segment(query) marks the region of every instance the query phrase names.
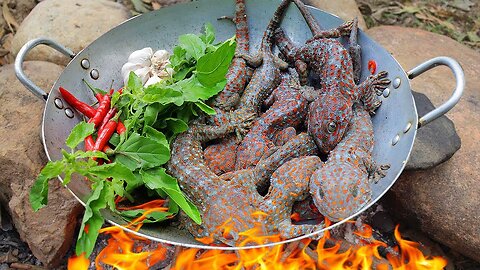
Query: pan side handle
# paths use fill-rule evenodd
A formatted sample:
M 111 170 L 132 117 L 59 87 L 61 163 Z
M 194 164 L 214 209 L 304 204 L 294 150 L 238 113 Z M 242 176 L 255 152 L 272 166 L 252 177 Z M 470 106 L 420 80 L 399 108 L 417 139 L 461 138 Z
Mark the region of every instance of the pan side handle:
M 16 75 L 20 82 L 29 90 L 35 95 L 43 100 L 47 100 L 49 94 L 47 93 L 28 78 L 24 72 L 22 65 L 28 52 L 32 49 L 39 45 L 46 45 L 54 49 L 71 58 L 75 57 L 75 53 L 71 50 L 50 39 L 46 38 L 38 38 L 29 41 L 21 48 L 16 57 L 14 65 Z
M 453 73 L 455 77 L 456 82 L 456 86 L 450 98 L 444 103 L 437 108 L 433 110 L 426 114 L 418 120 L 418 129 L 448 112 L 451 109 L 457 104 L 463 92 L 465 84 L 465 78 L 463 70 L 459 63 L 455 60 L 449 57 L 439 57 L 433 58 L 419 65 L 411 70 L 407 73 L 409 79 L 413 79 L 427 71 L 435 67 L 442 65 L 449 67 Z

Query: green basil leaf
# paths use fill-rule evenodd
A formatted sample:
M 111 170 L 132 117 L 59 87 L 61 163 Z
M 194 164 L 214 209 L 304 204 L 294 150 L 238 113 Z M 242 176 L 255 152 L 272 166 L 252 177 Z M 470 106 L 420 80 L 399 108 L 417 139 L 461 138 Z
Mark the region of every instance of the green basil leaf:
M 179 134 L 184 132 L 188 130 L 188 124 L 181 120 L 182 119 L 170 118 L 165 119 L 165 120 L 167 124 L 167 129 L 173 133 L 174 134 Z
M 114 107 L 120 99 L 121 95 L 118 91 L 117 91 L 113 93 L 111 99 L 111 107 Z
M 64 162 L 59 161 L 49 161 L 46 165 L 41 171 L 30 190 L 29 196 L 29 200 L 32 207 L 34 211 L 37 211 L 48 204 L 48 182 L 49 180 L 58 176 L 62 173 L 65 168 Z
M 181 81 L 176 84 L 180 87 L 183 93 L 183 97 L 185 101 L 194 102 L 207 100 L 222 91 L 226 84 L 226 79 L 216 84 L 212 87 L 206 87 L 199 82 L 195 75 L 191 78 Z
M 183 107 L 179 108 L 179 109 L 173 116 L 173 117 L 181 120 L 186 123 L 191 122 L 189 121 L 195 117 L 192 116 L 197 116 L 195 111 L 192 106 L 194 104 L 190 103 L 186 103 Z
M 197 68 L 194 66 L 190 67 L 186 67 L 177 72 L 173 75 L 173 77 L 175 81 L 179 81 L 183 80 L 195 70 Z
M 136 189 L 141 186 L 143 186 L 143 181 L 141 175 L 137 172 L 139 171 L 135 171 L 134 174 L 135 178 L 127 182 L 127 185 L 125 189 L 126 192 L 129 193 L 133 192 Z
M 104 152 L 98 151 L 86 151 L 88 152 L 80 151 L 76 151 L 74 154 L 75 157 L 78 158 L 97 158 L 108 159 L 108 157 Z
M 120 135 L 119 135 L 116 133 L 114 133 L 110 139 L 109 142 L 111 144 L 115 147 L 120 143 Z
M 200 57 L 204 55 L 206 47 L 206 45 L 197 35 L 193 34 L 184 34 L 186 35 L 181 35 L 178 40 L 179 40 L 179 46 L 186 51 L 186 53 L 187 59 L 192 58 L 196 59 L 197 61 Z
M 81 121 L 72 130 L 70 134 L 67 138 L 66 141 L 66 145 L 70 148 L 74 148 L 79 144 L 88 136 L 94 133 L 95 132 L 95 128 L 93 123 L 89 123 Z
M 182 47 L 178 46 L 177 46 L 173 48 L 173 53 L 170 57 L 170 60 L 172 68 L 176 71 L 178 71 L 180 67 L 185 66 L 183 65 L 188 64 L 188 61 L 186 59 L 186 52 Z
M 137 106 L 137 110 L 138 109 L 134 114 L 130 115 L 130 117 L 124 121 L 124 124 L 127 130 L 131 130 L 136 131 L 143 125 L 141 122 L 142 117 L 144 108 L 144 106 Z
M 128 183 L 131 182 L 135 182 L 136 178 L 132 171 L 127 167 L 119 163 L 115 162 L 114 163 L 106 164 L 98 166 L 93 167 L 88 170 L 89 173 L 103 179 L 112 178 L 112 183 L 114 180 L 117 184 L 122 183 L 122 190 L 116 189 L 114 190 L 118 195 L 123 196 L 123 183 L 124 181 Z
M 170 147 L 167 139 L 165 135 L 161 132 L 155 129 L 150 126 L 146 126 L 143 130 L 147 138 L 151 138 L 160 143 L 169 149 L 170 149 Z
M 64 175 L 62 183 L 64 185 L 68 185 L 66 184 L 70 183 L 72 174 L 75 172 L 75 168 L 71 166 L 66 166 L 64 171 L 65 175 Z M 75 163 L 73 164 L 77 165 L 79 164 Z
M 184 101 L 181 91 L 173 88 L 176 86 L 160 87 L 155 85 L 151 85 L 146 89 L 146 93 L 143 97 L 142 101 L 149 104 L 153 103 L 157 103 L 165 105 L 173 103 L 178 106 L 182 105 Z
M 113 190 L 108 182 L 104 181 L 100 181 L 95 187 L 92 194 L 86 202 L 85 211 L 82 222 L 76 246 L 76 255 L 78 256 L 85 252 L 87 258 L 91 255 L 97 238 L 100 230 L 104 222 L 104 219 L 100 212 L 101 209 L 105 209 L 107 206 L 107 199 L 112 196 Z
M 171 200 L 169 202 L 169 211 L 173 213 L 178 213 L 178 212 L 180 209 L 178 205 L 178 204 L 175 203 L 175 201 Z M 163 197 L 163 198 L 167 196 L 167 194 L 163 191 L 161 189 L 157 189 L 156 191 L 159 195 L 162 194 L 166 194 Z
M 137 133 L 132 133 L 127 140 L 118 146 L 115 150 L 116 156 L 115 160 L 123 164 L 132 171 L 138 168 L 151 168 L 165 164 L 170 158 L 170 150 L 162 144 L 152 139 L 142 136 Z
M 215 29 L 211 23 L 207 23 L 204 28 L 205 28 L 204 32 L 206 32 L 200 36 L 200 37 L 205 44 L 211 44 L 214 42 L 215 38 Z
M 176 214 L 177 213 L 167 212 L 152 212 L 148 214 L 147 213 L 146 218 L 141 222 L 144 223 L 153 223 L 160 222 L 166 220 Z M 120 215 L 123 217 L 128 221 L 130 221 L 134 219 L 139 217 L 145 213 L 145 210 L 141 209 L 134 209 L 136 210 L 131 210 L 119 211 Z
M 122 180 L 117 179 L 119 178 L 115 178 L 111 180 L 111 184 L 114 191 L 116 195 L 121 196 L 119 197 L 124 197 L 124 183 L 126 183 Z M 113 210 L 115 209 L 114 207 Z
M 156 122 L 158 113 L 158 112 L 162 109 L 160 108 L 164 106 L 159 103 L 151 103 L 153 104 L 149 104 L 145 109 L 144 116 L 144 127 L 153 125 Z
M 132 70 L 129 75 L 129 78 L 127 83 L 127 87 L 133 94 L 137 93 L 141 90 L 143 89 L 143 83 L 140 77 L 136 75 Z
M 198 108 L 204 112 L 209 115 L 215 115 L 216 113 L 216 111 L 214 109 L 203 102 L 202 101 L 199 101 L 195 102 L 195 104 Z
M 224 42 L 218 49 L 213 52 L 206 54 L 199 59 L 198 58 L 197 70 L 196 74 L 199 82 L 203 85 L 207 87 L 213 87 L 218 83 L 224 80 L 229 68 L 231 62 L 234 56 L 236 46 L 236 42 L 230 39 Z
M 154 190 L 160 189 L 166 193 L 192 220 L 198 224 L 201 224 L 201 219 L 200 214 L 196 206 L 192 203 L 185 197 L 181 191 L 175 178 L 167 174 L 164 168 L 158 168 L 145 171 L 141 171 L 142 178 L 147 188 Z

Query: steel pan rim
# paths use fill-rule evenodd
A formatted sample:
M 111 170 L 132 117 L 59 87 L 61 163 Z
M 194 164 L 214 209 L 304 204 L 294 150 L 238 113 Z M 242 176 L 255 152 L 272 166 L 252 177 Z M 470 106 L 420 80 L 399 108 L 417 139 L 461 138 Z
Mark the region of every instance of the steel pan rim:
M 312 233 L 277 242 L 260 245 L 239 247 L 241 246 L 226 247 L 208 246 L 210 245 L 185 243 L 178 241 L 173 241 L 160 238 L 145 234 L 140 231 L 134 231 L 110 219 L 106 218 L 105 221 L 114 226 L 117 226 L 137 236 L 143 237 L 148 239 L 162 243 L 182 246 L 190 248 L 225 250 L 242 250 L 266 247 L 270 247 L 297 241 L 317 235 L 325 231 L 333 229 L 358 216 L 376 203 L 379 199 L 383 197 L 388 190 L 392 187 L 402 173 L 411 154 L 414 142 L 417 134 L 418 116 L 417 110 L 412 93 L 410 91 L 410 96 L 413 101 L 413 109 L 414 119 L 412 123 L 413 127 L 411 132 L 413 132 L 408 153 L 394 179 L 383 192 L 358 211 L 352 215 L 327 227 Z M 101 36 L 93 41 L 84 49 L 78 52 L 74 58 L 68 63 L 65 69 L 78 58 L 84 57 L 83 52 L 93 44 L 101 37 L 115 30 L 123 25 L 132 23 L 144 15 L 140 15 L 128 19 L 105 33 Z M 45 106 L 42 119 L 42 141 L 45 153 L 49 161 L 53 161 L 49 153 L 45 133 L 45 126 L 47 110 L 51 107 Z M 411 90 L 410 82 L 405 71 L 402 66 L 401 71 L 404 78 L 408 78 L 403 82 L 407 84 L 407 89 Z M 67 186 L 67 188 L 71 194 L 75 197 L 78 202 L 85 206 L 85 202 Z M 311 9 L 325 13 L 336 18 L 340 18 L 338 16 L 312 6 L 307 6 Z M 53 85 L 50 91 L 53 91 L 56 84 L 63 76 L 65 72 L 62 72 Z M 46 102 L 48 104 L 54 98 L 53 95 L 49 95 Z M 401 67 L 397 60 L 390 54 L 390 61 L 392 60 Z M 193 5 L 195 2 L 183 3 L 177 5 Z M 110 214 L 115 215 L 113 212 L 107 210 Z M 59 181 L 63 182 L 62 178 L 58 177 Z

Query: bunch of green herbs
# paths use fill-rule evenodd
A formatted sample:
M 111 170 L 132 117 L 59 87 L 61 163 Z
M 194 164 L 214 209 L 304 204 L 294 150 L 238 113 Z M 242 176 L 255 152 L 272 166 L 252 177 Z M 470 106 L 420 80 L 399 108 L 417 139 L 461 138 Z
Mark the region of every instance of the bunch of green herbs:
M 107 153 L 96 151 L 75 150 L 85 138 L 95 132 L 94 124 L 81 122 L 74 127 L 66 141 L 66 145 L 71 151 L 62 150 L 63 159 L 48 162 L 39 175 L 30 192 L 30 201 L 35 212 L 48 203 L 48 181 L 62 175 L 64 186 L 69 183 L 73 174 L 82 175 L 90 180 L 92 191 L 86 203 L 86 208 L 76 246 L 76 254 L 89 256 L 93 250 L 100 229 L 104 222 L 101 210 L 107 208 L 129 221 L 142 215 L 146 211 L 141 209 L 124 211 L 117 210 L 115 202 L 116 196 L 124 197 L 133 202 L 132 192 L 140 188 L 145 188 L 156 197 L 168 198 L 168 212 L 150 212 L 142 222 L 147 223 L 160 222 L 172 217 L 181 209 L 197 224 L 201 224 L 201 218 L 197 208 L 182 194 L 176 179 L 167 173 L 164 166 L 170 158 L 170 144 L 177 134 L 184 132 L 188 129 L 188 123 L 201 114 L 215 115 L 215 110 L 204 103 L 223 89 L 226 83 L 225 75 L 233 58 L 236 44 L 233 38 L 215 45 L 215 36 L 213 27 L 208 23 L 202 35 L 188 34 L 178 37 L 179 44 L 174 48 L 170 61 L 175 74 L 170 78 L 144 88 L 140 78 L 131 71 L 127 85 L 120 92 L 115 92 L 112 96 L 112 106 L 116 107 L 120 118 L 128 130 L 120 135 L 116 134 L 110 140 L 113 149 Z M 99 165 L 93 158 L 111 160 L 109 164 Z

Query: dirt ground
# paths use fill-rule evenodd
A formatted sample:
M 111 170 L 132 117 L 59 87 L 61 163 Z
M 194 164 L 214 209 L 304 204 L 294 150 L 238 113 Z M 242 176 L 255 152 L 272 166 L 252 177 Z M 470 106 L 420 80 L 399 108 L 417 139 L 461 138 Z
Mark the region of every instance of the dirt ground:
M 397 1 L 378 0 L 356 0 L 359 7 L 369 28 L 380 25 L 400 25 L 404 26 L 424 29 L 436 33 L 448 36 L 480 52 L 480 1 L 476 0 L 404 0 Z

